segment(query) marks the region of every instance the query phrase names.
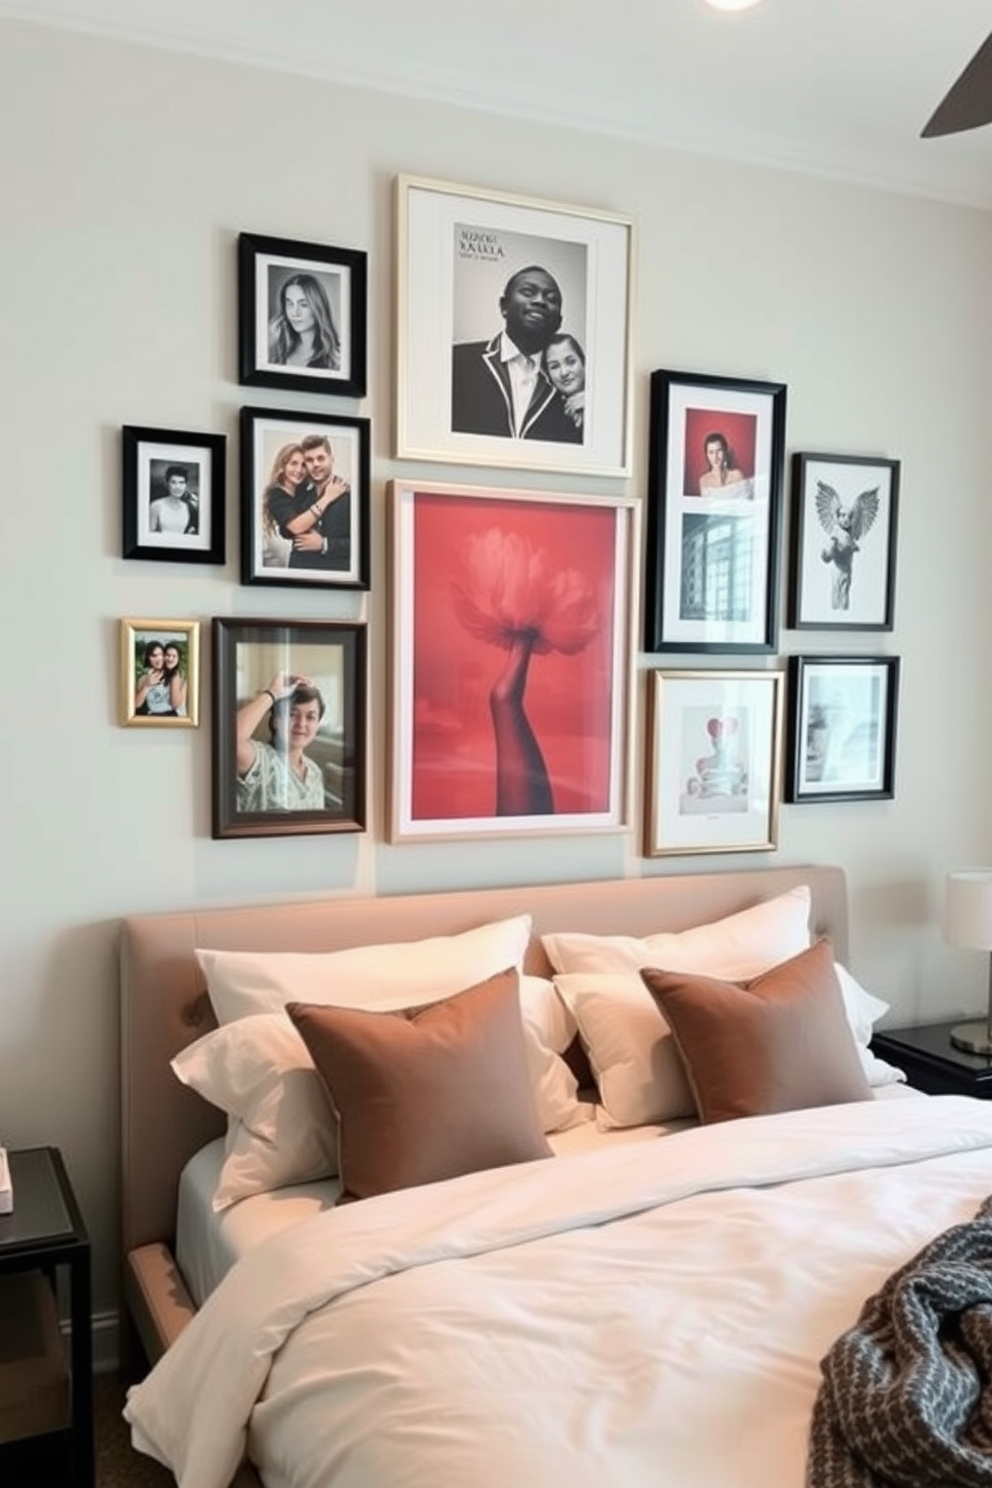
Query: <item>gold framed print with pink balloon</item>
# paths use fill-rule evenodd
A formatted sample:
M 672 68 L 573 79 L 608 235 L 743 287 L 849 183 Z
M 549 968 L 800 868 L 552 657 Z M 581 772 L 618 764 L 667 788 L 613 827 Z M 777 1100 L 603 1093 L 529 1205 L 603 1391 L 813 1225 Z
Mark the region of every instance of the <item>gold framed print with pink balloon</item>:
M 629 821 L 629 708 L 633 646 L 630 595 L 639 513 L 636 499 L 395 481 L 390 483 L 392 588 L 390 826 L 391 841 L 623 830 Z
M 658 671 L 648 673 L 647 787 L 645 793 L 644 855 L 655 856 L 773 850 L 777 845 L 778 804 L 781 794 L 784 672 L 778 671 Z

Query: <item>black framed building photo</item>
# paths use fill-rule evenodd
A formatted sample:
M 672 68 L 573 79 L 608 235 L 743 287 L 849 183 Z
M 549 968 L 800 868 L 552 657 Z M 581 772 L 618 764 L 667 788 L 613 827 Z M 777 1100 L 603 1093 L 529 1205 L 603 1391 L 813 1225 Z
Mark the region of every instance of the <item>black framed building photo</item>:
M 648 652 L 756 653 L 776 650 L 786 389 L 784 384 L 659 370 L 652 374 L 646 563 L 645 648 Z
M 789 731 L 787 749 L 786 800 L 793 803 L 891 799 L 894 795 L 896 732 L 900 658 L 883 656 L 793 656 L 789 658 Z

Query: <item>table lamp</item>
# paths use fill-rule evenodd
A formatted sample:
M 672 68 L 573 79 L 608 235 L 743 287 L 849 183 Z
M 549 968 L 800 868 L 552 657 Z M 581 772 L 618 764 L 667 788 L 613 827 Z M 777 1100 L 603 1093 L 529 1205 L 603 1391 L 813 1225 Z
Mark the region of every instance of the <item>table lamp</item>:
M 992 867 L 950 872 L 946 879 L 944 930 L 946 940 L 953 945 L 992 953 Z M 992 954 L 990 954 L 989 989 L 987 1009 L 985 1019 L 956 1025 L 950 1032 L 951 1043 L 962 1050 L 992 1057 Z

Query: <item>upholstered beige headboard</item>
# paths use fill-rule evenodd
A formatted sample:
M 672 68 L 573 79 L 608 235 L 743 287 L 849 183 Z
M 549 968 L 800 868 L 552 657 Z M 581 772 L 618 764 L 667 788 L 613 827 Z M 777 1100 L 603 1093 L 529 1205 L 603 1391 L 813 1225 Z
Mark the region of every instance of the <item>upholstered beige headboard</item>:
M 121 954 L 122 1144 L 122 1239 L 124 1251 L 159 1240 L 172 1246 L 178 1178 L 185 1162 L 200 1146 L 223 1130 L 223 1117 L 175 1079 L 168 1062 L 181 1049 L 213 1027 L 213 1020 L 194 948 L 315 951 L 454 933 L 490 920 L 531 912 L 535 928 L 527 968 L 538 974 L 549 971 L 538 937 L 549 930 L 637 934 L 680 929 L 741 909 L 801 883 L 809 883 L 813 897 L 813 929 L 832 936 L 839 959 L 847 955 L 847 902 L 845 874 L 839 867 L 795 867 L 362 899 L 338 897 L 312 901 L 131 917 L 123 923 Z

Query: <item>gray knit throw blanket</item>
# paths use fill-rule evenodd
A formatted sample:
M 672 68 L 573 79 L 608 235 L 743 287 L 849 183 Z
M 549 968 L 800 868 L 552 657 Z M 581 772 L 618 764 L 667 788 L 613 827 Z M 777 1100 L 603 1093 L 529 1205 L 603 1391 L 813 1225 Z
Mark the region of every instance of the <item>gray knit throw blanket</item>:
M 943 1232 L 900 1269 L 865 1303 L 857 1324 L 834 1344 L 821 1363 L 822 1383 L 813 1409 L 806 1479 L 807 1488 L 968 1488 L 992 1484 L 992 1201 L 985 1201 L 974 1219 Z

